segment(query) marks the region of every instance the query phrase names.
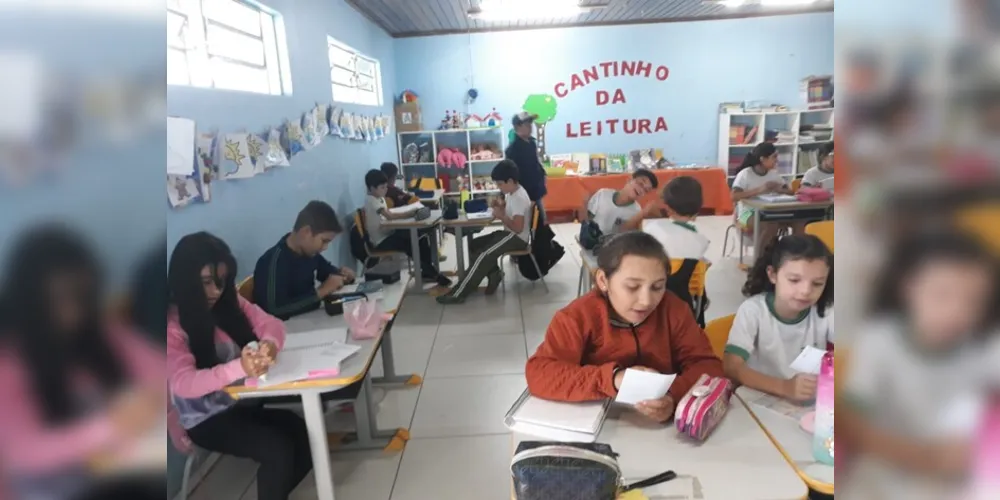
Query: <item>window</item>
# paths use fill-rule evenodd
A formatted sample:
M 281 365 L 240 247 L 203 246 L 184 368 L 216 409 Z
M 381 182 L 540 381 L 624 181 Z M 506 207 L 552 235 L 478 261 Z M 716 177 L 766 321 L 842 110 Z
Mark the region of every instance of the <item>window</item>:
M 167 40 L 168 84 L 236 90 L 278 95 L 291 93 L 284 28 L 280 15 L 247 0 L 167 0 Z
M 380 63 L 333 39 L 328 37 L 328 48 L 331 71 L 332 92 L 333 100 L 337 102 L 376 106 L 381 106 L 383 102 Z

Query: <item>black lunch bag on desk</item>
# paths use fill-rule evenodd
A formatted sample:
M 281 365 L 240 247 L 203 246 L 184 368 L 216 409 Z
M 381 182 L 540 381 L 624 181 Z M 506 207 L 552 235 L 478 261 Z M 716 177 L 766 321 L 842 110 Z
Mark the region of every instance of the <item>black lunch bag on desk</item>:
M 622 492 L 650 486 L 674 479 L 676 475 L 672 470 L 630 485 L 624 485 L 622 473 L 617 461 L 618 456 L 609 445 L 602 443 L 588 443 L 524 441 L 518 445 L 511 464 L 516 500 L 613 500 Z

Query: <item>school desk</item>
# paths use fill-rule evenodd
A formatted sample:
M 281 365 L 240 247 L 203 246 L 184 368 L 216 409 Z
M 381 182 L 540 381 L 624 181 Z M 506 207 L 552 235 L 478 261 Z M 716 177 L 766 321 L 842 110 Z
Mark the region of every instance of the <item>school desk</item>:
M 674 480 L 643 489 L 649 499 L 667 498 L 681 500 L 799 500 L 806 494 L 806 487 L 778 452 L 744 406 L 734 399 L 728 412 L 719 426 L 704 442 L 697 442 L 680 435 L 672 424 L 655 424 L 630 409 L 612 407 L 596 441 L 609 444 L 619 456 L 618 461 L 624 476 L 625 483 L 632 483 L 672 469 L 679 476 Z M 512 434 L 512 453 L 520 441 L 541 439 L 529 435 Z
M 742 200 L 743 205 L 754 209 L 753 220 L 753 240 L 754 256 L 760 255 L 760 223 L 785 223 L 799 221 L 816 221 L 830 219 L 832 215 L 833 200 L 818 202 L 789 201 L 785 202 L 769 202 L 758 198 L 754 197 Z
M 425 219 L 417 220 L 413 217 L 401 219 L 382 221 L 382 228 L 388 230 L 408 230 L 410 234 L 412 258 L 415 271 L 414 276 L 417 292 L 423 292 L 422 264 L 421 264 L 419 243 L 420 231 L 435 227 L 441 219 L 442 210 L 431 210 L 431 215 Z M 437 249 L 437 230 L 425 232 L 431 238 L 430 249 Z M 437 251 L 432 251 L 432 256 L 435 266 L 439 266 L 439 255 Z
M 354 404 L 357 441 L 339 446 L 338 450 L 382 449 L 405 442 L 409 435 L 406 429 L 380 430 L 377 425 L 375 407 L 371 397 L 372 384 L 418 384 L 422 382 L 418 375 L 395 375 L 390 320 L 374 339 L 355 341 L 347 335 L 340 341 L 361 346 L 359 351 L 341 363 L 339 375 L 335 377 L 314 379 L 259 388 L 232 386 L 225 390 L 235 398 L 262 398 L 286 396 L 297 396 L 301 398 L 310 443 L 319 500 L 334 500 L 333 480 L 330 465 L 330 451 L 321 396 L 361 381 L 362 385 Z M 295 317 L 285 323 L 288 335 L 326 328 L 348 328 L 343 316 L 330 317 L 321 309 Z M 405 270 L 400 281 L 384 287 L 381 301 L 384 311 L 396 314 L 407 292 L 410 277 Z M 368 375 L 375 355 L 381 349 L 385 376 L 374 379 Z
M 502 225 L 496 218 L 480 219 L 469 219 L 465 213 L 461 213 L 457 219 L 450 220 L 442 219 L 440 223 L 442 227 L 454 229 L 456 246 L 457 270 L 459 280 L 464 279 L 466 273 L 465 260 L 465 244 L 463 236 L 463 228 L 481 229 L 493 225 Z
M 815 491 L 830 495 L 834 495 L 834 467 L 815 461 L 812 450 L 812 434 L 801 429 L 798 420 L 756 403 L 771 398 L 760 392 L 746 387 L 739 387 L 736 392 L 738 399 L 742 401 L 781 454 L 806 484 Z
M 546 181 L 547 193 L 542 202 L 547 213 L 562 213 L 574 211 L 581 208 L 585 198 L 602 188 L 621 189 L 631 177 L 631 173 L 579 176 L 548 177 Z M 659 187 L 646 195 L 639 201 L 643 206 L 657 202 L 662 189 L 671 179 L 681 176 L 689 176 L 698 180 L 702 186 L 703 196 L 703 212 L 718 215 L 731 214 L 733 205 L 726 172 L 723 168 L 712 167 L 700 169 L 670 169 L 652 170 L 657 179 Z

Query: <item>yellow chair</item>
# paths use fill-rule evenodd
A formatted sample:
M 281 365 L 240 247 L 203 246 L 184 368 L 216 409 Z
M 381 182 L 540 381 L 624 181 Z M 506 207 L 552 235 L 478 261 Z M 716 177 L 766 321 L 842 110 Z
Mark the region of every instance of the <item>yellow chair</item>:
M 718 318 L 709 322 L 704 330 L 712 347 L 714 353 L 719 359 L 723 358 L 724 352 L 728 339 L 729 334 L 735 318 L 735 314 L 730 315 Z
M 409 188 L 427 191 L 433 191 L 442 188 L 440 179 L 433 177 L 419 177 L 411 180 Z
M 802 180 L 801 178 L 794 178 L 790 184 L 790 188 L 793 194 L 799 192 L 797 191 L 801 188 Z
M 688 285 L 688 289 L 692 299 L 696 317 L 698 316 L 697 311 L 701 310 L 705 297 L 706 275 L 709 265 L 704 261 L 699 261 L 691 275 Z M 671 259 L 671 273 L 679 272 L 684 263 L 685 259 Z
M 388 251 L 377 250 L 366 231 L 364 208 L 360 208 L 355 211 L 354 222 L 354 229 L 365 243 L 366 249 L 366 257 L 363 263 L 362 276 L 366 273 L 371 260 L 381 258 L 394 258 L 398 256 L 402 256 L 407 259 L 410 271 L 412 271 L 412 262 L 407 254 L 401 251 L 387 250 Z
M 959 227 L 977 236 L 998 255 L 1000 255 L 1000 212 L 1000 203 L 993 202 L 974 205 L 959 212 L 956 222 Z
M 808 224 L 805 228 L 806 234 L 817 236 L 828 248 L 832 253 L 834 250 L 834 221 L 821 221 Z
M 502 255 L 500 259 L 501 264 L 505 256 L 509 257 L 512 265 L 514 265 L 514 257 L 523 256 L 529 256 L 547 293 L 549 289 L 540 270 L 540 268 L 532 252 L 536 230 L 537 230 L 540 217 L 539 211 L 536 209 L 536 205 L 532 203 L 529 210 L 532 215 L 532 219 L 529 234 L 529 240 L 527 248 L 523 250 L 516 250 L 508 252 Z M 505 279 L 502 283 L 505 292 Z
M 250 275 L 239 283 L 237 286 L 237 291 L 241 297 L 254 304 L 254 276 Z

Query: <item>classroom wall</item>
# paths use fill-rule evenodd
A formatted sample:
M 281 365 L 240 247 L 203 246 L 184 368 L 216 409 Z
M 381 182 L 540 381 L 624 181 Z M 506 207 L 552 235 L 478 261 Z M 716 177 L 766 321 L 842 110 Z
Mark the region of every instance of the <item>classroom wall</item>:
M 291 228 L 297 213 L 310 199 L 326 200 L 345 219 L 362 203 L 365 192 L 363 177 L 366 171 L 387 160 L 393 161 L 397 158 L 395 137 L 369 143 L 350 141 L 329 137 L 318 147 L 295 156 L 289 168 L 277 168 L 253 178 L 213 183 L 211 203 L 193 204 L 178 210 L 167 209 L 167 248 L 169 252 L 183 235 L 202 230 L 212 232 L 226 241 L 235 253 L 240 277 L 251 274 L 257 258 Z M 341 0 L 264 0 L 264 4 L 280 13 L 285 21 L 293 91 L 292 95 L 274 96 L 240 92 L 172 86 L 168 88 L 168 114 L 195 119 L 199 130 L 238 131 L 242 129 L 255 131 L 296 117 L 319 102 L 329 103 L 331 99 L 327 42 L 328 35 L 380 61 L 385 93 L 383 108 L 343 105 L 346 110 L 374 114 L 378 112 L 392 114 L 393 39 Z M 168 499 L 178 492 L 184 459 L 171 448 L 168 463 Z M 337 238 L 325 254 L 334 263 L 352 263 L 346 238 Z
M 635 148 L 662 147 L 667 157 L 678 162 L 716 162 L 719 103 L 728 101 L 765 100 L 800 107 L 800 80 L 811 74 L 833 74 L 833 12 L 788 16 L 694 22 L 504 32 L 397 39 L 395 52 L 396 90 L 411 89 L 419 95 L 425 128 L 436 128 L 447 109 L 466 111 L 465 96 L 469 86 L 479 89 L 478 101 L 467 110 L 474 113 L 488 113 L 493 106 L 507 120 L 519 110 L 528 94 L 556 94 L 555 84 L 563 81 L 569 91 L 573 74 L 607 61 L 645 61 L 652 64 L 651 77 L 602 77 L 557 99 L 557 116 L 546 129 L 549 153 L 625 153 Z M 596 136 L 596 122 L 616 118 L 650 120 L 649 134 L 625 133 L 620 123 L 612 135 L 605 121 L 601 136 Z M 626 102 L 598 106 L 596 91 L 605 90 L 612 98 L 616 89 L 621 89 Z M 656 79 L 655 69 L 662 64 L 670 71 L 664 81 Z M 581 122 L 590 122 L 590 138 L 581 136 Z M 663 117 L 668 131 L 655 132 L 657 119 Z M 567 138 L 567 124 L 572 134 L 580 137 Z
M 240 277 L 251 274 L 257 258 L 291 229 L 297 212 L 311 199 L 327 201 L 344 220 L 362 203 L 365 194 L 364 173 L 385 161 L 397 160 L 395 135 L 384 140 L 367 143 L 329 137 L 318 147 L 294 156 L 289 168 L 277 168 L 249 179 L 214 182 L 212 186 L 212 202 L 205 204 L 193 204 L 177 210 L 168 209 L 168 251 L 184 235 L 204 229 L 226 240 L 236 256 Z M 336 104 L 349 111 L 392 114 L 392 84 L 395 80 L 393 65 L 393 40 L 383 31 L 341 0 L 268 0 L 263 3 L 284 16 L 292 77 L 293 95 L 280 96 L 176 86 L 168 87 L 168 114 L 195 119 L 199 130 L 238 131 L 242 129 L 256 131 L 299 116 L 318 102 L 328 103 L 332 100 L 327 45 L 327 35 L 381 61 L 385 105 L 381 108 Z M 335 263 L 352 263 L 346 238 L 337 238 L 325 256 Z

